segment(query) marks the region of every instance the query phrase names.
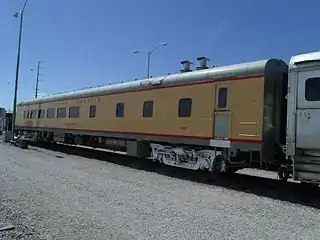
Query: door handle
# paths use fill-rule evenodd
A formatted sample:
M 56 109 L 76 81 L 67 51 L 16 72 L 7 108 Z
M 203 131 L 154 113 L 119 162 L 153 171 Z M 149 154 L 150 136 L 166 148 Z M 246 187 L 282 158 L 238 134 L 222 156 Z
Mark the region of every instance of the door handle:
M 304 116 L 305 114 L 306 118 L 310 119 L 311 115 L 311 114 L 307 112 L 305 112 Z

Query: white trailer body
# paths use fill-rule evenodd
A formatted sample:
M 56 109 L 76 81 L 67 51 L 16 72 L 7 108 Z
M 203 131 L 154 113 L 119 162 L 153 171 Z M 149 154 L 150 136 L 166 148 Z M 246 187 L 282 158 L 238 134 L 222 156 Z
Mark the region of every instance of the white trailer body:
M 320 52 L 297 55 L 292 57 L 289 64 L 288 84 L 287 107 L 287 125 L 286 148 L 286 155 L 288 159 L 292 160 L 292 169 L 293 179 L 303 182 L 312 182 L 320 184 Z

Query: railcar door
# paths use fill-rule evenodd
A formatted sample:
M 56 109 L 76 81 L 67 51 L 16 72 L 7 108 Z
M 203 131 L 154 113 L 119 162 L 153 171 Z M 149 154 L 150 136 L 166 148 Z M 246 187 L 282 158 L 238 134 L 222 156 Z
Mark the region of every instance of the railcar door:
M 304 71 L 298 72 L 298 87 L 297 106 L 296 123 L 297 121 L 296 132 L 296 147 L 302 149 L 309 149 L 316 151 L 320 153 L 320 70 L 315 70 L 311 71 Z
M 216 85 L 215 86 L 215 93 L 216 91 L 215 97 L 216 101 L 215 102 L 215 107 L 213 117 L 213 138 L 216 140 L 228 140 L 230 137 L 230 110 L 228 106 L 229 104 L 228 98 L 229 100 L 228 93 L 228 85 L 226 84 L 218 84 Z

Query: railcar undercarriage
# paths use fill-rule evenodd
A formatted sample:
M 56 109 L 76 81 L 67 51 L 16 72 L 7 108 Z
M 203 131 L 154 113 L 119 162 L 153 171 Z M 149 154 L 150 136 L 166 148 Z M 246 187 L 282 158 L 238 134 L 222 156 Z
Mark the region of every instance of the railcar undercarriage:
M 248 154 L 241 152 L 237 152 L 230 155 L 227 149 L 205 149 L 193 146 L 172 146 L 172 145 L 155 142 L 156 143 L 147 143 L 150 152 L 144 155 L 151 157 L 153 161 L 171 166 L 194 170 L 200 170 L 216 172 L 222 172 L 233 173 L 244 168 L 252 168 L 252 161 L 247 158 Z M 119 151 L 126 151 L 128 147 L 128 140 L 122 139 L 111 139 L 103 137 L 88 136 L 76 135 L 68 133 L 62 133 L 58 134 L 51 132 L 30 132 L 23 132 L 26 135 L 34 141 L 53 142 L 61 142 L 65 144 L 71 144 L 89 146 L 95 148 L 104 148 Z M 276 147 L 274 154 L 274 164 L 280 180 L 287 181 L 292 175 L 292 163 L 286 159 L 285 150 L 280 147 Z

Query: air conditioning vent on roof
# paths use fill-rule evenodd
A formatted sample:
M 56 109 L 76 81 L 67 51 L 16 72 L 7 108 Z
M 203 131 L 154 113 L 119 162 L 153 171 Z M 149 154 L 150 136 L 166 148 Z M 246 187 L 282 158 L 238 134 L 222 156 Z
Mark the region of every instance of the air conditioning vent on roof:
M 211 60 L 206 57 L 198 57 L 197 59 L 199 62 L 199 66 L 196 68 L 197 70 L 208 69 L 207 64 L 208 60 L 209 61 Z
M 192 65 L 193 63 L 187 60 L 183 60 L 185 61 L 181 61 L 181 63 L 183 66 L 182 70 L 180 70 L 181 73 L 188 72 L 192 71 L 190 67 L 191 63 Z

